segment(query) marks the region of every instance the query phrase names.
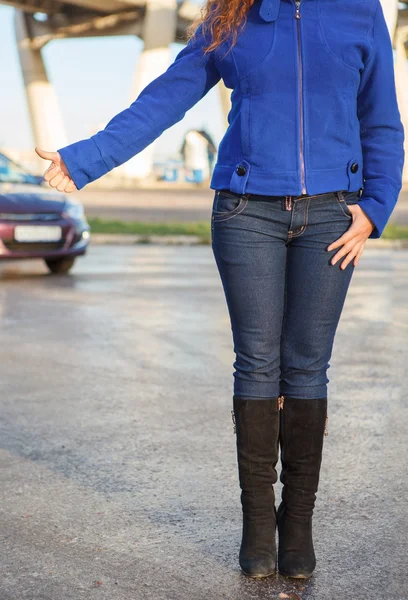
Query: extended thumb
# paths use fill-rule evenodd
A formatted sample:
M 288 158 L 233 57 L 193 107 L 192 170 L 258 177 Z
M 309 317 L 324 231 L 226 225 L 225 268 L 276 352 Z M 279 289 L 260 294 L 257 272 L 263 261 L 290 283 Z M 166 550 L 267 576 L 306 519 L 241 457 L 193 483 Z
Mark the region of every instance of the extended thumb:
M 57 155 L 57 153 L 55 152 L 50 152 L 43 150 L 38 147 L 36 147 L 35 150 L 38 155 L 42 158 L 46 160 L 50 160 L 53 161 L 56 159 Z

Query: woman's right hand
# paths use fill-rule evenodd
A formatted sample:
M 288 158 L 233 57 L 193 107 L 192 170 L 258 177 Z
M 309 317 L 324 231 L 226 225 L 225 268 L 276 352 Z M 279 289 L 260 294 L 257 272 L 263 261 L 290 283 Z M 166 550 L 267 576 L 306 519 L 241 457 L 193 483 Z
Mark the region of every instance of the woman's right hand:
M 49 152 L 36 147 L 35 150 L 40 157 L 46 160 L 50 160 L 51 164 L 44 173 L 44 179 L 48 182 L 51 187 L 55 188 L 59 191 L 68 193 L 78 190 L 74 182 L 70 176 L 69 172 L 61 156 L 58 152 Z

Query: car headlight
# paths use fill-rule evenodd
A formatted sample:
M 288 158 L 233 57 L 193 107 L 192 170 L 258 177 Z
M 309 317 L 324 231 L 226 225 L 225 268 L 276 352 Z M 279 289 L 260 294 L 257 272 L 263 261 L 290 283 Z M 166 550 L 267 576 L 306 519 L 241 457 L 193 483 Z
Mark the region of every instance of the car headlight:
M 84 210 L 82 205 L 78 203 L 74 203 L 70 202 L 72 203 L 67 203 L 64 208 L 63 216 L 69 217 L 73 219 L 78 220 L 84 219 L 85 215 L 84 214 Z

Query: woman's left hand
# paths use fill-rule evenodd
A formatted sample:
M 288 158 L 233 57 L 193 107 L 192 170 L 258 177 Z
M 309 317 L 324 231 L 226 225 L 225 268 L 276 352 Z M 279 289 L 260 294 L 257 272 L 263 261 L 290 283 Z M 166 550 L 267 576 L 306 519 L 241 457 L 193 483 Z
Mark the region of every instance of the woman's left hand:
M 340 250 L 332 257 L 331 264 L 333 265 L 344 256 L 347 257 L 340 263 L 340 268 L 345 269 L 348 264 L 354 259 L 353 264 L 357 265 L 363 252 L 364 246 L 369 236 L 374 228 L 374 224 L 358 204 L 349 204 L 348 208 L 352 214 L 352 223 L 346 232 L 339 238 L 328 246 L 327 250 L 329 251 L 342 246 Z

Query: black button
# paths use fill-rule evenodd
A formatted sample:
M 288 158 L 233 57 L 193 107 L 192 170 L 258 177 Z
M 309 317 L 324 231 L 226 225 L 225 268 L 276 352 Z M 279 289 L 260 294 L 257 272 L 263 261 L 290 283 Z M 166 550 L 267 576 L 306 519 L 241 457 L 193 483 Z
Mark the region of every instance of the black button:
M 357 172 L 359 168 L 359 164 L 355 162 L 351 165 L 350 169 L 353 174 Z
M 246 175 L 245 174 L 247 170 L 244 165 L 239 165 L 236 169 L 236 173 L 240 176 Z

